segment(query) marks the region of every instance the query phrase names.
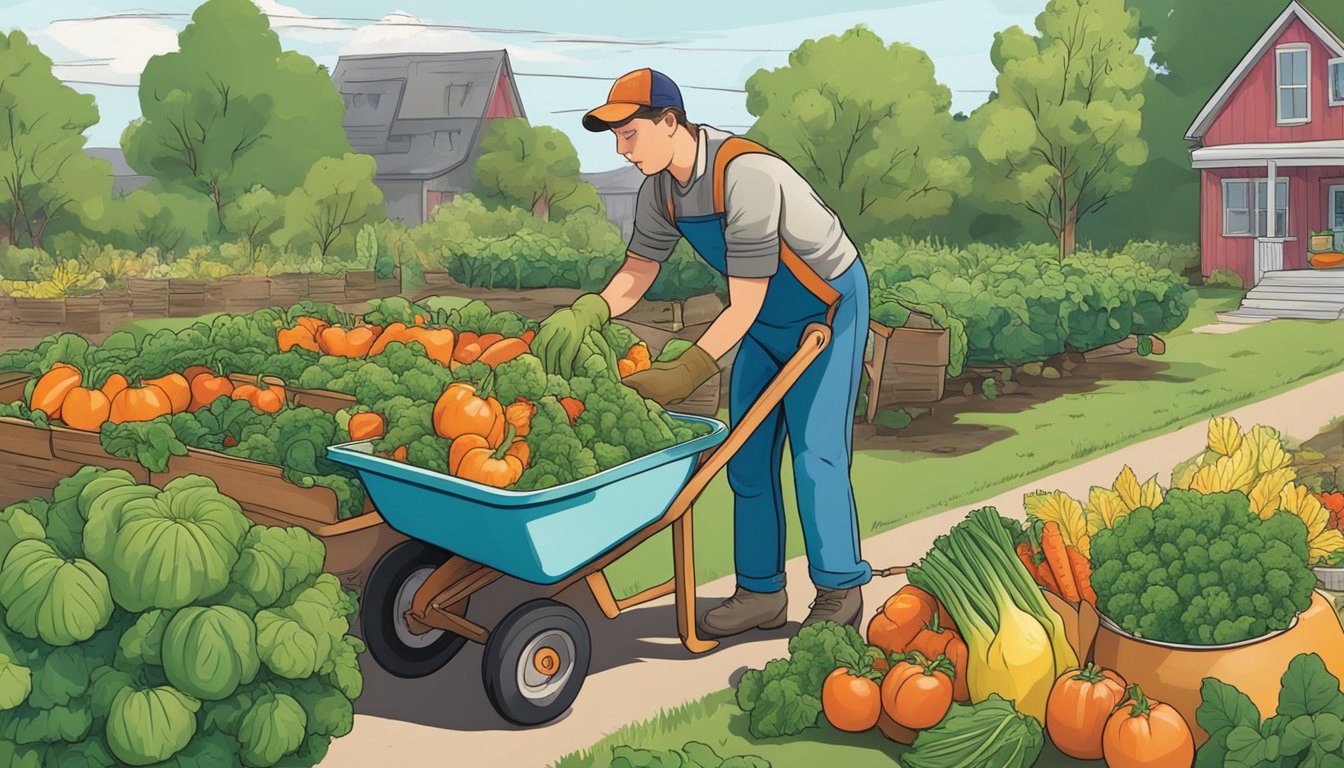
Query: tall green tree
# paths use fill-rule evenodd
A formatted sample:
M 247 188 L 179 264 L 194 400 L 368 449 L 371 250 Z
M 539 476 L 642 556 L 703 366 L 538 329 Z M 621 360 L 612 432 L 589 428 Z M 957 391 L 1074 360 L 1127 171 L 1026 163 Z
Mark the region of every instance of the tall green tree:
M 970 191 L 970 162 L 953 151 L 950 90 L 936 80 L 932 62 L 924 52 L 903 43 L 886 44 L 875 34 L 861 25 L 839 35 L 804 42 L 790 54 L 787 67 L 756 72 L 747 80 L 747 109 L 758 118 L 747 135 L 778 153 L 803 175 L 832 209 L 838 213 L 851 235 L 872 237 L 895 225 L 946 214 L 956 196 Z
M 92 95 L 81 94 L 60 82 L 53 74 L 51 60 L 21 32 L 14 31 L 7 35 L 0 34 L 0 230 L 0 234 L 15 244 L 42 248 L 45 236 L 56 229 L 77 224 L 86 216 L 95 215 L 112 190 L 112 168 L 106 161 L 90 157 L 84 152 L 85 130 L 98 122 L 99 116 Z
M 208 0 L 198 8 L 179 38 L 180 50 L 151 58 L 142 74 L 139 94 L 143 117 L 129 127 L 121 139 L 128 164 L 140 173 L 210 196 L 221 232 L 226 232 L 224 211 L 236 198 L 259 184 L 281 196 L 301 185 L 310 168 L 321 158 L 342 157 L 352 151 L 343 128 L 344 102 L 325 70 L 305 55 L 283 50 L 265 15 L 251 0 Z
M 372 182 L 376 168 L 375 160 L 367 155 L 350 153 L 341 158 L 323 158 L 314 164 L 301 187 L 293 191 L 285 200 L 286 227 L 298 230 L 289 237 L 290 242 L 309 243 L 317 247 L 322 256 L 327 256 L 336 248 L 352 251 L 358 230 L 366 223 L 376 223 L 386 218 L 383 194 Z
M 500 118 L 489 120 L 482 141 L 482 153 L 473 170 L 478 196 L 493 203 L 525 208 L 544 221 L 586 208 L 602 211 L 602 205 L 595 187 L 581 179 L 579 159 L 570 139 L 562 132 L 549 126 L 532 126 L 524 118 Z
M 1043 221 L 1058 242 L 1060 263 L 1076 249 L 1078 223 L 1130 186 L 1135 169 L 1145 161 L 1148 151 L 1139 136 L 1143 82 L 1152 74 L 1137 50 L 1138 15 L 1125 10 L 1123 0 L 1051 0 L 1036 20 L 1037 36 L 1015 26 L 996 34 L 990 57 L 999 72 L 995 96 L 971 115 L 973 140 L 981 158 L 979 188 L 989 197 L 1021 206 Z
M 1139 13 L 1141 37 L 1150 40 L 1155 77 L 1146 82 L 1142 91 L 1145 99 L 1140 137 L 1149 146 L 1149 159 L 1136 173 L 1131 191 L 1119 197 L 1098 215 L 1093 228 L 1099 238 L 1117 246 L 1130 238 L 1199 242 L 1199 174 L 1191 166 L 1189 151 L 1193 144 L 1184 138 L 1195 117 L 1271 23 L 1284 9 L 1287 0 L 1136 0 L 1127 0 L 1127 7 Z M 1344 4 L 1334 0 L 1300 0 L 1305 8 L 1333 30 L 1344 31 Z

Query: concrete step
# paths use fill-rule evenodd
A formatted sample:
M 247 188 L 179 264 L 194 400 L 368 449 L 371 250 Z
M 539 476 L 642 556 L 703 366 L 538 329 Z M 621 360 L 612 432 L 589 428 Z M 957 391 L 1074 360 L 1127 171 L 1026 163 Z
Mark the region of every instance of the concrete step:
M 1337 310 L 1289 309 L 1278 310 L 1270 309 L 1251 308 L 1247 307 L 1232 311 L 1218 314 L 1219 319 L 1228 322 L 1257 322 L 1268 319 L 1297 319 L 1320 320 L 1341 320 L 1341 313 Z
M 1288 287 L 1281 287 L 1276 285 L 1266 286 L 1262 284 L 1253 289 L 1246 295 L 1245 299 L 1263 300 L 1303 301 L 1338 304 L 1344 307 L 1344 287 L 1325 289 L 1312 289 Z
M 1248 296 L 1242 302 L 1240 308 L 1249 309 L 1259 309 L 1289 311 L 1301 310 L 1331 312 L 1338 314 L 1344 307 L 1339 302 L 1306 300 L 1299 298 L 1285 300 L 1279 299 L 1259 299 Z
M 1307 287 L 1344 286 L 1344 270 L 1291 270 L 1289 271 L 1274 271 L 1265 273 L 1262 277 L 1259 285 L 1294 286 Z

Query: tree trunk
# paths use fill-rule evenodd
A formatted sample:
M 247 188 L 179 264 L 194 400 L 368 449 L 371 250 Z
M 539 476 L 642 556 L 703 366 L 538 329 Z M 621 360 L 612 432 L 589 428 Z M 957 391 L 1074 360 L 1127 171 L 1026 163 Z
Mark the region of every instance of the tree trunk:
M 542 220 L 549 222 L 550 218 L 550 199 L 544 195 L 538 195 L 535 199 L 532 208 L 533 215 Z
M 1077 220 L 1077 213 L 1078 207 L 1075 201 L 1066 212 L 1063 229 L 1060 240 L 1061 254 L 1060 260 L 1061 266 L 1066 257 L 1073 255 L 1076 250 Z
M 684 328 L 684 302 L 679 300 L 672 302 L 672 315 L 671 330 L 676 333 Z

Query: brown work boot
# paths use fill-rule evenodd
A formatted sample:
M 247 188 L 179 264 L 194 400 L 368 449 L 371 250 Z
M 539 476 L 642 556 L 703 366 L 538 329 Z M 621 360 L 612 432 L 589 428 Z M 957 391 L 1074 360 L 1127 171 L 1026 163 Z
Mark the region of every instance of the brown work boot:
M 802 624 L 803 628 L 822 621 L 831 621 L 841 625 L 849 625 L 862 633 L 861 622 L 863 611 L 861 588 L 856 587 L 845 590 L 832 590 L 817 588 L 817 599 L 812 604 L 810 613 Z
M 757 593 L 738 587 L 732 596 L 705 614 L 698 623 L 699 633 L 708 638 L 726 637 L 754 629 L 773 629 L 783 626 L 786 621 L 787 595 L 783 589 L 770 593 Z

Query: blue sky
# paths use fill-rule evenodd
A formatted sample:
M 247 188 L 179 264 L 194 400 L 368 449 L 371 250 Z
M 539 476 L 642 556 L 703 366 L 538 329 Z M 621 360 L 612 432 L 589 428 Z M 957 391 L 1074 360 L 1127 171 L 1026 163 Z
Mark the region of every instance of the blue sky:
M 788 52 L 803 40 L 838 33 L 862 22 L 885 40 L 909 43 L 926 51 L 935 63 L 937 79 L 953 90 L 953 110 L 972 111 L 994 86 L 995 72 L 987 56 L 995 32 L 1016 24 L 1031 29 L 1046 0 L 830 0 L 824 3 L 777 0 L 771 3 L 730 3 L 719 0 L 673 0 L 669 2 L 565 2 L 537 0 L 498 0 L 470 3 L 431 0 L 253 0 L 269 16 L 284 45 L 333 68 L 341 54 L 496 49 L 508 49 L 529 120 L 564 129 L 576 145 L 584 171 L 608 170 L 622 165 L 609 136 L 588 134 L 578 123 L 583 111 L 604 99 L 611 78 L 645 65 L 666 73 L 680 84 L 693 120 L 740 131 L 752 122 L 740 90 L 752 72 L 786 65 Z M 198 4 L 192 0 L 26 0 L 6 5 L 4 25 L 25 31 L 56 64 L 56 74 L 73 87 L 96 96 L 102 119 L 89 133 L 89 146 L 116 146 L 123 128 L 138 115 L 136 83 L 147 58 L 176 48 L 176 37 Z

